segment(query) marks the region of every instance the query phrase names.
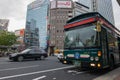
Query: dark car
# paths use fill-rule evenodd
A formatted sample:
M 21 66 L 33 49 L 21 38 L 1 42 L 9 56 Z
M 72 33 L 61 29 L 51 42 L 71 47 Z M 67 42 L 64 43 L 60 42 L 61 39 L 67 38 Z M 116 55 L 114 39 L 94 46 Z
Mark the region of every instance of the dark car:
M 26 49 L 21 52 L 19 53 L 10 54 L 9 57 L 10 60 L 17 61 L 21 62 L 22 61 L 25 59 L 33 59 L 38 60 L 36 59 L 41 59 L 41 60 L 46 58 L 47 56 L 48 58 L 47 52 L 44 51 L 46 50 L 40 49 Z

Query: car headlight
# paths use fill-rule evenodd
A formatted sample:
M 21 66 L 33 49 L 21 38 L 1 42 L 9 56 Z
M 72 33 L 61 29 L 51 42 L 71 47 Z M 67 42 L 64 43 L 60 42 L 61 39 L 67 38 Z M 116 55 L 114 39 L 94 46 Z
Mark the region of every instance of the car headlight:
M 14 57 L 18 54 L 11 54 L 11 57 Z
M 90 57 L 90 60 L 93 61 L 94 59 L 94 57 Z

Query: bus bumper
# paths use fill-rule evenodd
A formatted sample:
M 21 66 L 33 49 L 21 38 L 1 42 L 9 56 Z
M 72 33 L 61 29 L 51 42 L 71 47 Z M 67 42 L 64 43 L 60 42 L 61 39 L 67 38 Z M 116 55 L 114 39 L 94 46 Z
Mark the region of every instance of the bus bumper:
M 77 67 L 86 68 L 91 68 L 98 69 L 102 69 L 102 67 L 101 63 L 95 62 L 86 62 L 74 61 L 74 65 Z

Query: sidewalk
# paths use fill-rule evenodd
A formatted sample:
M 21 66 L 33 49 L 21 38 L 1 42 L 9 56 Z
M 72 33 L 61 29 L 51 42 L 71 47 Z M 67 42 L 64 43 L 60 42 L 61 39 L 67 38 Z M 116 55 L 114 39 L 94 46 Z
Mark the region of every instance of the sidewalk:
M 119 75 L 113 80 L 120 80 L 120 75 Z
M 108 72 L 108 73 L 94 79 L 92 80 L 120 80 L 120 67 L 110 72 Z

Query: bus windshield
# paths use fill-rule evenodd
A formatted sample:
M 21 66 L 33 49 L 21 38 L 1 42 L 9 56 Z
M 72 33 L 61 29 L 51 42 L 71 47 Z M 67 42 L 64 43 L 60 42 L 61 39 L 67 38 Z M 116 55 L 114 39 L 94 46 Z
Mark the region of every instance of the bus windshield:
M 77 28 L 73 29 L 71 29 L 65 32 L 66 35 L 65 40 L 64 48 L 71 48 L 86 47 L 98 47 L 100 45 L 98 37 L 98 34 L 95 27 L 97 26 L 94 25 L 89 25 L 85 26 L 78 26 Z

